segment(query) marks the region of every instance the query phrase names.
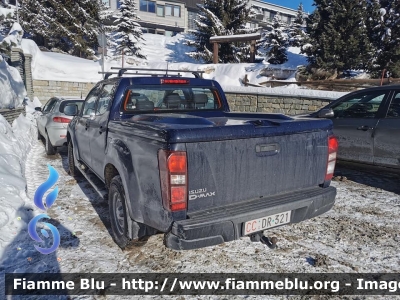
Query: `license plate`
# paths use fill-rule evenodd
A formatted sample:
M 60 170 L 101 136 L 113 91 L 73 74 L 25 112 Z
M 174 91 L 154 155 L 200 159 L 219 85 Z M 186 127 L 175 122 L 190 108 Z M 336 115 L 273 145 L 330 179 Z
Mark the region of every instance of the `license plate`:
M 288 211 L 276 214 L 253 220 L 245 222 L 244 225 L 244 235 L 247 235 L 256 232 L 271 228 L 285 224 L 289 223 L 290 221 L 291 215 L 291 211 Z

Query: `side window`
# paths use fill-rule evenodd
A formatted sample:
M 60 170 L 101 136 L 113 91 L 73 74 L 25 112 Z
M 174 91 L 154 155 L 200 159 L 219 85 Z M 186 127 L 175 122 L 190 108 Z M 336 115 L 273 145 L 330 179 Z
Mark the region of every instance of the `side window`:
M 100 115 L 105 113 L 108 109 L 113 97 L 115 84 L 106 84 L 108 85 L 104 85 L 100 93 L 98 102 L 96 110 L 96 115 Z
M 56 99 L 52 98 L 45 104 L 45 106 L 43 108 L 42 112 L 50 112 L 53 108 L 55 105 L 57 101 Z
M 99 95 L 100 87 L 101 86 L 98 86 L 91 90 L 91 91 L 85 100 L 82 112 L 82 116 L 88 116 L 93 113 L 95 113 L 95 107 L 96 101 Z
M 398 92 L 395 92 L 394 97 L 389 107 L 389 109 L 386 118 L 400 118 L 400 91 L 396 91 Z
M 375 118 L 382 102 L 387 92 L 385 91 L 377 91 L 379 92 L 365 93 L 359 94 L 349 98 L 337 104 L 332 107 L 336 118 Z

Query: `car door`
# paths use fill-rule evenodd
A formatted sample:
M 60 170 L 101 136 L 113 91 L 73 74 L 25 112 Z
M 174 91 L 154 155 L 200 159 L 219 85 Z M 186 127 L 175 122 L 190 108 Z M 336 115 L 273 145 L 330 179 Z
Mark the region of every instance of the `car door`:
M 104 171 L 104 164 L 105 150 L 107 138 L 107 126 L 109 117 L 110 109 L 109 110 L 114 94 L 116 85 L 114 82 L 109 84 L 104 84 L 101 88 L 97 102 L 95 115 L 90 122 L 87 130 L 89 135 L 91 139 L 90 143 L 91 155 L 91 169 L 99 176 L 103 179 Z
M 385 113 L 384 118 L 380 119 L 375 132 L 374 139 L 374 164 L 384 166 L 400 168 L 400 89 L 394 91 L 391 98 L 391 101 L 387 101 L 388 104 Z
M 37 123 L 38 129 L 42 136 L 46 135 L 45 134 L 45 127 L 47 123 L 47 119 L 50 112 L 51 112 L 55 105 L 57 101 L 57 99 L 55 98 L 50 98 L 48 102 L 43 106 L 42 113 L 37 119 Z
M 92 138 L 89 131 L 90 123 L 95 115 L 96 105 L 100 90 L 100 85 L 93 88 L 90 92 L 86 98 L 80 113 L 77 120 L 75 127 L 76 133 L 75 133 L 78 146 L 77 148 L 78 150 L 80 159 L 88 165 L 90 166 L 91 162 L 90 143 Z
M 382 104 L 388 96 L 389 90 L 380 90 L 376 91 L 366 91 L 350 95 L 331 107 L 335 115 L 333 119 L 334 133 L 338 138 L 339 143 L 338 158 L 344 160 L 360 162 L 373 164 L 373 134 L 379 119 L 382 114 L 383 110 Z

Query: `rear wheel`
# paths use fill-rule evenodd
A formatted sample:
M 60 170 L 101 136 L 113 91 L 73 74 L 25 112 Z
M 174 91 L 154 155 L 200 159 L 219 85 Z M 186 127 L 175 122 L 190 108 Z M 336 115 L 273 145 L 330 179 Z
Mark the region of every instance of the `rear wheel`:
M 113 238 L 116 243 L 121 249 L 125 249 L 129 246 L 141 246 L 145 244 L 147 240 L 147 237 L 136 241 L 131 240 L 128 236 L 128 217 L 126 209 L 126 201 L 125 194 L 121 178 L 119 175 L 114 177 L 111 181 L 108 197 L 109 201 L 109 207 L 111 227 L 113 235 Z
M 40 133 L 39 128 L 37 128 L 37 138 L 38 140 L 42 140 L 43 137 L 42 136 Z
M 77 177 L 81 174 L 77 167 L 76 168 L 74 159 L 73 150 L 72 141 L 69 141 L 68 144 L 68 158 L 69 174 L 73 177 Z
M 54 155 L 56 152 L 56 150 L 51 143 L 51 142 L 47 133 L 46 132 L 45 145 L 46 154 L 49 155 Z

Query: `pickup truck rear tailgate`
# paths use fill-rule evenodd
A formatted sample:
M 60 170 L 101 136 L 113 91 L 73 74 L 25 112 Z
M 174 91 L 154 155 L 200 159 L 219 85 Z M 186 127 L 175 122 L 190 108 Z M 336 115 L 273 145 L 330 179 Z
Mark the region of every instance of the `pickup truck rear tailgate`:
M 294 134 L 270 136 L 252 138 L 244 139 L 231 139 L 207 142 L 186 143 L 188 159 L 188 184 L 189 194 L 188 213 L 208 208 L 229 205 L 235 203 L 286 193 L 306 188 L 315 187 L 324 182 L 327 163 L 328 143 L 328 133 L 325 129 Z

